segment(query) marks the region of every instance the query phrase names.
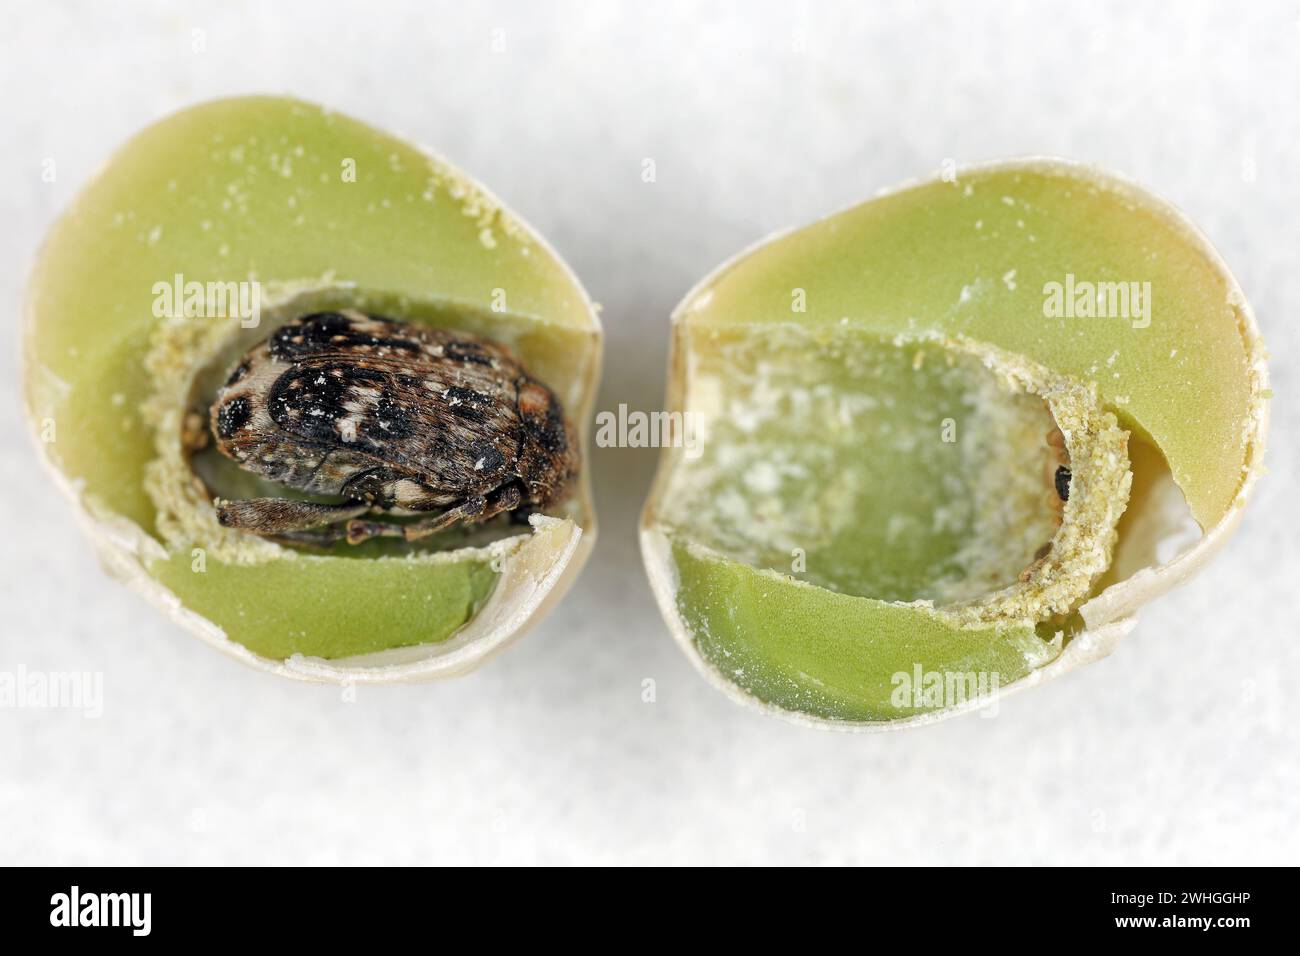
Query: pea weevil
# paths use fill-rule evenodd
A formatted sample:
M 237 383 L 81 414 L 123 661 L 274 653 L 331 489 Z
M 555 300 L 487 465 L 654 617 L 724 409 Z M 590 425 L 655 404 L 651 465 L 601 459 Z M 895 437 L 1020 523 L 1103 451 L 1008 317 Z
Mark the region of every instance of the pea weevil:
M 273 497 L 217 502 L 219 523 L 263 536 L 325 545 L 344 538 L 354 545 L 377 535 L 416 540 L 461 523 L 480 523 L 502 513 L 545 508 L 563 500 L 579 470 L 576 436 L 554 392 L 533 378 L 505 345 L 465 333 L 410 324 L 352 310 L 309 314 L 283 325 L 242 357 L 216 395 L 208 417 L 217 448 L 242 468 L 299 491 L 342 498 L 342 502 L 326 503 Z M 362 519 L 377 514 L 417 514 L 436 511 L 437 515 L 410 524 Z

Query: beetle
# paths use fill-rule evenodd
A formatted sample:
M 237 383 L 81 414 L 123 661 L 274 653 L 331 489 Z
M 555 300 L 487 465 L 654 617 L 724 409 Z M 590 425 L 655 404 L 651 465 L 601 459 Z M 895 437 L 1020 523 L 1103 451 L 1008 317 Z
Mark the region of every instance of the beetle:
M 1058 496 L 1062 502 L 1068 501 L 1071 481 L 1072 477 L 1072 473 L 1069 467 L 1062 465 L 1056 468 L 1053 478 L 1054 483 L 1054 487 Z
M 462 523 L 478 524 L 503 513 L 546 508 L 564 500 L 578 473 L 580 459 L 575 433 L 555 393 L 532 376 L 504 344 L 461 332 L 412 324 L 354 310 L 308 313 L 278 328 L 239 359 L 210 406 L 209 422 L 218 450 L 244 469 L 304 493 L 342 497 L 336 504 L 276 497 L 216 502 L 220 524 L 265 536 L 326 545 L 343 538 L 353 545 L 380 535 L 413 541 Z M 410 524 L 367 519 L 379 514 L 430 514 L 438 514 Z
M 1046 444 L 1050 452 L 1051 460 L 1044 469 L 1051 489 L 1046 498 L 1046 503 L 1052 511 L 1055 525 L 1058 529 L 1062 523 L 1064 507 L 1069 499 L 1072 477 L 1069 456 L 1063 432 L 1055 424 L 1046 436 Z M 1050 540 L 1037 549 L 1030 564 L 1019 575 L 1019 581 L 1029 581 L 1051 553 L 1054 541 Z

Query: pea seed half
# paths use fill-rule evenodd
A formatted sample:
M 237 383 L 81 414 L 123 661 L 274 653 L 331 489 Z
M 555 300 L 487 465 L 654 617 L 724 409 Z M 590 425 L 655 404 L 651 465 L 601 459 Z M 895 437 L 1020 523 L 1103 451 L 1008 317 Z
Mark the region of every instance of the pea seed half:
M 251 498 L 262 492 L 245 473 L 191 451 L 213 396 L 239 355 L 285 322 L 311 312 L 354 309 L 469 333 L 506 344 L 557 394 L 580 433 L 589 413 L 600 362 L 601 332 L 593 306 L 571 272 L 544 241 L 473 180 L 436 156 L 344 116 L 291 98 L 243 97 L 198 105 L 152 125 L 123 146 L 50 231 L 32 276 L 25 330 L 25 389 L 28 414 L 41 438 L 45 458 L 75 501 L 107 566 L 192 631 L 231 656 L 286 677 L 334 681 L 390 681 L 454 675 L 477 665 L 527 629 L 568 587 L 592 546 L 596 524 L 586 475 L 580 476 L 571 499 L 544 515 L 486 538 L 445 538 L 437 546 L 404 548 L 381 542 L 320 553 L 288 547 L 218 524 L 212 492 Z
M 862 730 L 906 726 L 976 707 L 1106 654 L 1133 625 L 1135 610 L 1197 568 L 1231 532 L 1260 472 L 1269 394 L 1262 346 L 1254 317 L 1235 281 L 1207 241 L 1172 207 L 1132 184 L 1073 163 L 1047 160 L 1001 163 L 901 189 L 761 244 L 725 264 L 693 289 L 674 313 L 669 408 L 696 416 L 697 449 L 666 448 L 642 521 L 642 556 L 671 633 L 707 679 L 738 701 L 802 723 Z M 1164 552 L 1190 526 L 1200 537 L 1170 561 Z

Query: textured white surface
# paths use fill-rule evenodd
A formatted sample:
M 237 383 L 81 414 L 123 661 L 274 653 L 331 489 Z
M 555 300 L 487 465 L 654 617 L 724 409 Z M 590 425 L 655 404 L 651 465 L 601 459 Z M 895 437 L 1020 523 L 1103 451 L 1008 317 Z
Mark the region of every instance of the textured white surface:
M 361 689 L 349 704 L 336 688 L 303 686 L 246 670 L 187 636 L 100 572 L 64 501 L 43 482 L 16 407 L 16 328 L 1 338 L 0 471 L 6 545 L 0 558 L 0 670 L 103 671 L 103 717 L 64 710 L 0 709 L 0 862 L 650 862 L 1135 863 L 1300 862 L 1300 706 L 1287 688 L 1299 669 L 1296 471 L 1300 186 L 1300 6 L 1285 4 L 743 4 L 366 4 L 351 12 L 328 4 L 25 4 L 10 7 L 0 42 L 5 114 L 0 131 L 0 293 L 14 325 L 25 274 L 44 228 L 116 145 L 151 120 L 203 98 L 238 92 L 291 92 L 432 145 L 483 180 L 550 239 L 605 307 L 607 361 L 599 408 L 660 404 L 669 310 L 699 275 L 773 228 L 801 223 L 941 164 L 1039 152 L 1095 161 L 1139 180 L 1182 206 L 1221 249 L 1255 306 L 1271 351 L 1275 392 L 1268 475 L 1237 536 L 1203 575 L 1149 608 L 1113 657 L 1002 703 L 996 718 L 967 717 L 910 733 L 854 737 L 805 731 L 738 709 L 692 673 L 660 623 L 641 568 L 633 528 L 656 453 L 599 449 L 593 463 L 603 533 L 593 561 L 565 603 L 517 647 L 470 678 L 441 684 Z M 643 159 L 656 161 L 657 182 L 641 181 Z M 643 680 L 656 681 L 657 702 L 642 703 Z M 41 180 L 45 159 L 56 160 L 56 182 Z

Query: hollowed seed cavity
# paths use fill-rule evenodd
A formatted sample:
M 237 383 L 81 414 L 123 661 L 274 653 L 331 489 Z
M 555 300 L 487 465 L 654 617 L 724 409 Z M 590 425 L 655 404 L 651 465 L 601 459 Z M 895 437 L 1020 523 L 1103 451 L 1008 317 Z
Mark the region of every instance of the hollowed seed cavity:
M 769 568 L 840 593 L 899 602 L 925 601 L 965 620 L 1042 620 L 1074 609 L 1104 569 L 1128 492 L 1126 436 L 1088 387 L 998 351 L 955 340 L 888 341 L 847 328 L 815 338 L 805 328 L 764 329 L 760 336 L 742 327 L 684 330 L 685 400 L 700 436 L 695 448 L 678 453 L 659 507 L 660 518 L 677 535 L 755 567 Z

